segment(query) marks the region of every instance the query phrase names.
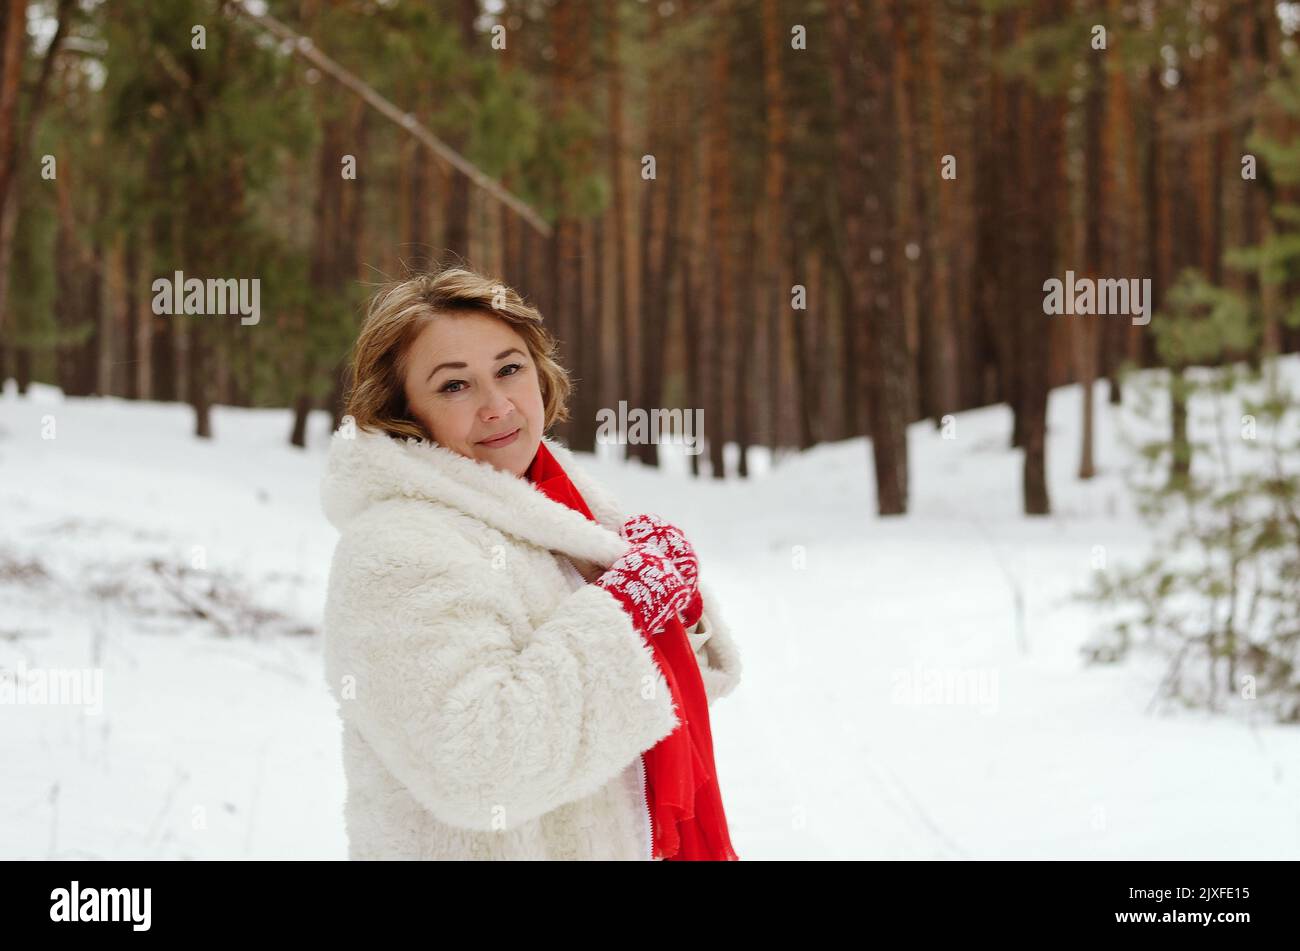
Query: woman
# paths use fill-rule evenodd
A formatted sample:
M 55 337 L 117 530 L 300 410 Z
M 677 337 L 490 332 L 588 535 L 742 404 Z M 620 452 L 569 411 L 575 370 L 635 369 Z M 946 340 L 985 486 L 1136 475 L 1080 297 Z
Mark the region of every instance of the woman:
M 740 673 L 739 655 L 708 587 L 700 584 L 694 551 L 679 529 L 651 515 L 626 516 L 617 502 L 578 468 L 570 452 L 544 435 L 553 422 L 565 418 L 569 383 L 539 313 L 510 288 L 458 267 L 394 282 L 375 294 L 355 347 L 346 423 L 333 437 L 322 494 L 326 514 L 341 533 L 332 564 L 325 615 L 325 668 L 339 706 L 348 789 L 345 812 L 351 858 L 597 859 L 736 858 L 727 836 L 708 729 L 708 704 L 735 689 Z

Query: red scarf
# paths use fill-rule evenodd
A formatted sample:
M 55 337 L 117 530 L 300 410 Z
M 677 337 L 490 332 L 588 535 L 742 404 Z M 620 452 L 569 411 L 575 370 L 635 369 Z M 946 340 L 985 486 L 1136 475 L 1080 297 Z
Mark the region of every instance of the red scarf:
M 680 722 L 676 729 L 643 754 L 647 781 L 647 798 L 651 811 L 655 857 L 670 860 L 739 860 L 730 840 L 716 775 L 707 698 L 697 660 L 681 622 L 674 612 L 661 632 L 647 639 L 670 690 Z M 524 477 L 548 497 L 597 522 L 568 476 L 544 444 L 540 442 L 537 453 Z

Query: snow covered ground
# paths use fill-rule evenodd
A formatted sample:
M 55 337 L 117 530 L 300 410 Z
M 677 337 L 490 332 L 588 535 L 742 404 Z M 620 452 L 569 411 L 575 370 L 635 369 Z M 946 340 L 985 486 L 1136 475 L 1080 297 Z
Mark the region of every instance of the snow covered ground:
M 1076 480 L 1081 389 L 1067 386 L 1051 395 L 1048 457 L 1053 516 L 1034 520 L 1020 516 L 1020 455 L 1007 448 L 1012 416 L 1004 405 L 962 413 L 950 440 L 922 422 L 910 430 L 912 512 L 899 520 L 875 517 L 868 443 L 858 438 L 771 462 L 755 457 L 756 478 L 690 481 L 679 456 L 659 472 L 592 456 L 584 460 L 632 511 L 658 512 L 683 526 L 694 542 L 743 653 L 743 682 L 712 710 L 716 754 L 732 837 L 742 859 L 801 858 L 1300 858 L 1300 731 L 1252 714 L 1147 709 L 1165 665 L 1153 656 L 1110 667 L 1085 667 L 1078 648 L 1096 630 L 1097 610 L 1069 596 L 1087 587 L 1097 544 L 1112 562 L 1137 561 L 1153 537 L 1132 511 L 1121 476 L 1130 456 L 1117 439 L 1121 421 L 1097 387 L 1097 479 Z M 288 447 L 289 412 L 216 408 L 212 443 L 194 440 L 187 406 L 69 398 L 43 386 L 20 400 L 10 385 L 0 400 L 0 667 L 102 669 L 101 708 L 14 702 L 0 707 L 0 858 L 344 858 L 339 722 L 322 677 L 318 629 L 334 534 L 317 505 L 328 420 L 317 415 L 306 452 Z M 974 690 L 948 699 L 922 689 L 936 677 L 959 677 Z M 1287 375 L 1300 380 L 1300 363 L 1287 359 Z

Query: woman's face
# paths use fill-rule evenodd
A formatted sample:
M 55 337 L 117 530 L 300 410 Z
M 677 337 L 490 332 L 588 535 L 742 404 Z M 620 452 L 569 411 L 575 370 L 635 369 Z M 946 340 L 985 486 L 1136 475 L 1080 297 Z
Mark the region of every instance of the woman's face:
M 407 356 L 404 388 L 411 414 L 438 445 L 521 477 L 534 458 L 543 432 L 544 409 L 538 374 L 525 340 L 507 322 L 482 312 L 443 313 L 428 322 L 410 346 Z

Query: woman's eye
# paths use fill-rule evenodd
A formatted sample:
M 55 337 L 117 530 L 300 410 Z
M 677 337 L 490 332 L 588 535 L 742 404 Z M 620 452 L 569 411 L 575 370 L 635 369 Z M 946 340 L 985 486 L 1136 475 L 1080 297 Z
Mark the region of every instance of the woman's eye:
M 438 389 L 440 393 L 457 393 L 462 391 L 468 385 L 465 381 L 457 380 L 451 380 Z M 524 368 L 523 364 L 513 363 L 502 367 L 498 374 L 500 376 L 510 376 L 515 375 Z

